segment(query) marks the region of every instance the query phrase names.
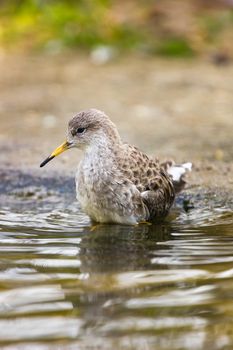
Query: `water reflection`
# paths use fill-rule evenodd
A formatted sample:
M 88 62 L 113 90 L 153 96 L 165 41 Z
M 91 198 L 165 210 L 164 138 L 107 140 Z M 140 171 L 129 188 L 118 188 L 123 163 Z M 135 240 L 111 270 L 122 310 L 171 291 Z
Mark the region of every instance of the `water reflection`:
M 0 257 L 1 261 L 0 278 L 0 340 L 5 349 L 13 349 L 16 343 L 18 349 L 58 349 L 88 348 L 115 349 L 216 349 L 233 346 L 232 328 L 233 324 L 233 306 L 232 302 L 233 284 L 232 232 L 233 228 L 233 218 L 230 206 L 196 208 L 187 213 L 178 207 L 166 222 L 155 225 L 126 226 L 112 225 L 97 225 L 93 227 L 87 217 L 81 213 L 75 202 L 66 198 L 62 201 L 59 193 L 54 193 L 51 200 L 43 198 L 37 201 L 37 210 L 32 204 L 31 197 L 23 201 L 23 210 L 20 209 L 16 199 L 1 208 L 0 217 Z

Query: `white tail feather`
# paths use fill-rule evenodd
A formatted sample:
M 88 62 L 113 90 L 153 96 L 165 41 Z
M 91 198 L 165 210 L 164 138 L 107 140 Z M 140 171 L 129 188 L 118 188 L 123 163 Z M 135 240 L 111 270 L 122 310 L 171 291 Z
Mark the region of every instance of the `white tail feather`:
M 173 181 L 175 182 L 179 182 L 182 178 L 184 174 L 188 171 L 191 171 L 192 167 L 192 163 L 188 162 L 180 165 L 175 165 L 175 164 L 170 167 L 167 168 L 167 171 L 169 175 L 171 175 Z

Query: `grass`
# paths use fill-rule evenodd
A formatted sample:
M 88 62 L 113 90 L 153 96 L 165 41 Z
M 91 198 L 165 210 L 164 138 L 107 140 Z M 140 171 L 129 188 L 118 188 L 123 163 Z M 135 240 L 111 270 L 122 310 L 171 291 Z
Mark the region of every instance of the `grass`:
M 198 49 L 192 45 L 192 36 L 189 32 L 177 33 L 176 29 L 168 31 L 160 28 L 162 21 L 155 20 L 152 24 L 150 18 L 155 6 L 152 1 L 143 6 L 138 0 L 134 1 L 135 14 L 145 14 L 135 19 L 130 12 L 124 13 L 125 17 L 122 19 L 116 6 L 120 2 L 123 8 L 130 1 L 112 0 L 70 0 L 66 1 L 58 0 L 6 0 L 1 2 L 0 9 L 0 45 L 8 49 L 38 50 L 44 50 L 55 48 L 62 50 L 67 48 L 90 49 L 99 45 L 108 45 L 116 47 L 120 50 L 144 50 L 164 56 L 175 57 L 191 57 L 197 53 Z M 203 47 L 208 46 L 208 43 L 221 42 L 221 33 L 233 28 L 233 12 L 229 8 L 224 11 L 218 11 L 192 14 L 196 30 L 202 33 L 204 43 Z M 169 9 L 165 8 L 165 16 Z M 184 12 L 184 17 L 188 15 Z M 194 0 L 185 0 L 190 2 Z

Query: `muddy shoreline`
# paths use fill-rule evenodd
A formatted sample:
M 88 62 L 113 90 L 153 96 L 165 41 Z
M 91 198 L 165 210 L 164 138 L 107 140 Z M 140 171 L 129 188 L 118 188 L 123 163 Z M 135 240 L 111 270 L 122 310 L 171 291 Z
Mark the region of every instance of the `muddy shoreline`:
M 1 194 L 8 189 L 13 190 L 27 186 L 27 181 L 33 186 L 40 188 L 41 184 L 49 191 L 50 183 L 64 192 L 72 194 L 76 167 L 82 156 L 81 152 L 73 150 L 52 161 L 46 168 L 40 169 L 38 164 L 65 138 L 67 122 L 76 111 L 86 108 L 95 107 L 106 111 L 116 124 L 124 140 L 134 144 L 147 153 L 162 159 L 173 159 L 177 162 L 192 161 L 195 170 L 189 175 L 186 192 L 199 193 L 206 191 L 216 192 L 216 196 L 233 192 L 233 153 L 232 140 L 233 120 L 232 116 L 233 104 L 232 96 L 233 88 L 233 66 L 217 67 L 207 61 L 193 60 L 163 60 L 155 58 L 135 57 L 128 56 L 119 58 L 102 65 L 95 65 L 87 56 L 77 54 L 58 56 L 1 56 L 0 75 L 0 116 L 1 128 L 0 132 Z

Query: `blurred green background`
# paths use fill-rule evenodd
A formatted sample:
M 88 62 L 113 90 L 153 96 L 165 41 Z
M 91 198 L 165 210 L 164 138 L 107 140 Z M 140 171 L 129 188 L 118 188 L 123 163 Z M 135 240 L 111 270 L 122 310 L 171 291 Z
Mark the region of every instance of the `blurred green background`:
M 150 0 L 146 1 L 138 0 L 70 0 L 66 1 L 42 0 L 2 0 L 0 4 L 0 46 L 6 50 L 16 49 L 23 51 L 34 51 L 59 52 L 69 49 L 79 49 L 90 50 L 101 45 L 109 46 L 119 51 L 137 51 L 150 54 L 180 57 L 217 53 L 231 56 L 233 51 L 233 0 Z

